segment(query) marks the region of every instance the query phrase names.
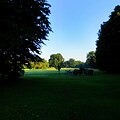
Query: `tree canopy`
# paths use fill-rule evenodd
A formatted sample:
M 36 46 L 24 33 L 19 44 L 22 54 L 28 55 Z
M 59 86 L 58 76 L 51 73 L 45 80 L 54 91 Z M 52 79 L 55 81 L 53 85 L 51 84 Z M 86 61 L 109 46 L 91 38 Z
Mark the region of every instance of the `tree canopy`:
M 42 60 L 33 62 L 31 60 L 30 65 L 30 67 L 28 68 L 35 69 L 45 69 L 49 68 L 49 62 L 48 64 L 47 60 L 44 59 L 41 61 Z M 26 67 L 26 66 L 25 65 L 25 67 Z
M 103 22 L 102 26 L 101 24 L 101 29 L 99 30 L 97 43 L 95 44 L 97 45 L 96 52 L 96 61 L 98 66 L 100 70 L 102 70 L 113 73 L 119 72 L 120 74 L 120 52 L 119 54 L 120 48 L 120 6 L 118 6 L 120 5 L 116 6 L 114 10 L 109 17 L 109 20 L 105 22 Z
M 41 52 L 41 45 L 44 44 L 44 40 L 47 40 L 47 37 L 50 31 L 52 31 L 50 25 L 49 19 L 48 17 L 50 14 L 50 4 L 48 4 L 46 0 L 0 0 L 0 48 L 0 73 L 4 75 L 6 75 L 4 74 L 10 75 L 14 74 L 14 76 L 22 69 L 22 65 L 29 62 L 30 60 L 34 60 Z
M 94 68 L 96 67 L 96 56 L 94 51 L 90 51 L 87 55 L 86 59 L 87 57 L 86 62 L 86 63 L 89 67 Z
M 59 72 L 63 64 L 64 60 L 63 56 L 59 53 L 55 54 L 50 55 L 49 64 L 50 67 L 55 67 Z
M 82 65 L 80 64 L 83 64 L 83 62 L 77 60 L 77 62 L 75 59 L 71 58 L 67 61 L 65 61 L 63 66 L 66 68 L 78 68 Z

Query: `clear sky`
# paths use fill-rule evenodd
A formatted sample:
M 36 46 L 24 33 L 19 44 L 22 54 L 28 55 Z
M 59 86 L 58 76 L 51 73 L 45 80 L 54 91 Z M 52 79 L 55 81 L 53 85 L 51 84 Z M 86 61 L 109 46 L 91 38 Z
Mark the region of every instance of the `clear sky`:
M 120 0 L 73 0 L 48 0 L 48 2 L 52 7 L 50 8 L 51 12 L 49 19 L 53 31 L 54 32 L 49 34 L 49 38 L 48 36 L 49 41 L 45 41 L 46 46 L 44 46 L 43 44 L 41 57 L 46 59 L 47 60 L 49 59 L 51 54 L 61 53 L 65 59 L 65 60 L 69 60 L 70 58 L 74 58 L 75 60 L 79 60 L 85 62 L 86 60 L 86 55 L 91 51 L 95 51 L 96 49 L 96 41 L 98 37 L 98 32 L 100 28 L 101 24 L 109 19 L 109 16 L 114 9 L 116 5 L 120 5 Z

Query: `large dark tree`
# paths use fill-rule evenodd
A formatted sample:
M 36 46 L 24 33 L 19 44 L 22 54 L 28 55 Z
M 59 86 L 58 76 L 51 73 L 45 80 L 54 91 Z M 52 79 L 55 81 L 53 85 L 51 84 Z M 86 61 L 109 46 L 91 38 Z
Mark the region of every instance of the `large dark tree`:
M 48 17 L 50 14 L 50 4 L 48 4 L 46 0 L 0 0 L 0 72 L 1 74 L 11 76 L 18 77 L 18 75 L 22 69 L 23 64 L 27 64 L 30 60 L 34 60 L 41 52 L 41 45 L 44 44 L 43 40 L 47 40 L 48 35 L 51 30 L 50 23 Z
M 109 17 L 109 19 L 106 23 L 105 21 L 101 26 L 101 29 L 99 31 L 97 44 L 95 45 L 97 45 L 96 52 L 96 58 L 97 64 L 100 70 L 102 70 L 113 73 L 120 73 L 120 6 L 116 6 L 114 10 Z

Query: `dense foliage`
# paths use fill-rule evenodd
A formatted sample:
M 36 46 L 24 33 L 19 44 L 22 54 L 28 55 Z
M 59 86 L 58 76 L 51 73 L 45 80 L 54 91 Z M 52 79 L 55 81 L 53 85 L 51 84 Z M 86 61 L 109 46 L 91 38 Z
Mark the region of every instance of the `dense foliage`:
M 68 68 L 79 68 L 81 65 L 82 64 L 84 63 L 80 61 L 76 61 L 75 59 L 71 58 L 69 60 L 64 62 L 63 67 Z
M 30 62 L 30 68 L 33 69 L 45 69 L 49 68 L 49 63 L 45 60 L 43 59 L 42 61 L 34 62 Z
M 55 54 L 50 55 L 49 64 L 50 67 L 55 67 L 59 72 L 60 70 L 63 65 L 64 60 L 63 56 L 59 53 Z
M 96 56 L 94 51 L 90 51 L 87 55 L 86 59 L 87 57 L 86 61 L 86 64 L 91 68 L 96 68 Z
M 11 76 L 18 77 L 18 71 L 19 73 L 22 69 L 23 64 L 25 64 L 32 60 L 33 60 L 41 53 L 40 48 L 41 50 L 41 45 L 44 44 L 43 40 L 47 40 L 48 35 L 51 30 L 50 23 L 48 17 L 50 14 L 50 9 L 49 11 L 50 6 L 47 2 L 46 0 L 0 0 L 0 74 Z
M 120 74 L 120 52 L 119 54 L 120 50 L 120 6 L 118 6 L 120 5 L 116 6 L 114 10 L 109 17 L 109 19 L 106 23 L 105 21 L 101 26 L 101 29 L 99 31 L 97 44 L 95 45 L 97 45 L 96 52 L 96 58 L 97 64 L 100 70 L 102 70 L 113 73 L 117 73 L 119 72 Z

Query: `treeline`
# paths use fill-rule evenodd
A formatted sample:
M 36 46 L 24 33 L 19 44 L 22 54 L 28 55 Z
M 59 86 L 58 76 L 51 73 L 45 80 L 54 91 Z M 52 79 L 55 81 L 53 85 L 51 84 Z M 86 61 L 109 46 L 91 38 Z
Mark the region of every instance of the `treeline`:
M 38 59 L 40 58 L 36 56 L 36 61 L 32 62 L 34 61 L 30 61 L 29 64 L 27 62 L 26 65 L 25 64 L 24 68 L 35 69 L 46 69 L 52 67 L 53 67 L 59 70 L 62 68 L 80 68 L 81 66 L 84 67 L 96 68 L 96 58 L 95 53 L 94 51 L 90 51 L 87 55 L 86 58 L 86 62 L 83 62 L 79 60 L 76 60 L 72 58 L 68 59 L 70 60 L 64 61 L 64 57 L 59 53 L 50 55 L 50 59 L 48 61 L 44 59 Z
M 28 65 L 27 62 L 25 66 L 24 64 L 24 69 L 46 69 L 54 66 L 50 66 L 49 61 L 48 61 L 44 59 L 43 60 L 34 62 L 31 61 Z M 67 61 L 63 62 L 64 63 L 60 66 L 63 68 L 79 68 L 81 64 L 82 64 L 84 63 L 80 61 L 76 61 L 76 60 L 72 58 Z
M 85 63 L 78 60 L 76 60 L 72 58 L 68 59 L 70 60 L 64 62 L 63 64 L 63 68 L 78 68 L 82 65 L 81 64 Z

